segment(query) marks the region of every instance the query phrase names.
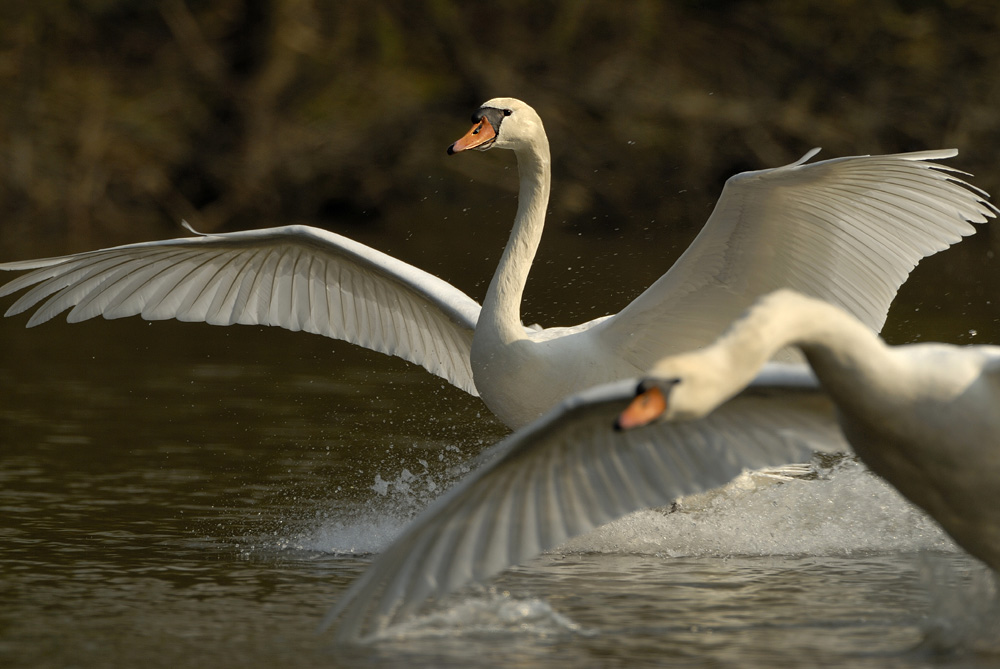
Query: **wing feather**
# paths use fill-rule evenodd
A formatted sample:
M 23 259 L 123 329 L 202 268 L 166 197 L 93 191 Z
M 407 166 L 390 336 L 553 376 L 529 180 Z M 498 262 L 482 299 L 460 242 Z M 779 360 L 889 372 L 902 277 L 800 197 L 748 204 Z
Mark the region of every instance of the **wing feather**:
M 790 288 L 843 307 L 878 332 L 899 287 L 922 258 L 947 248 L 975 230 L 973 223 L 982 223 L 996 215 L 998 209 L 986 201 L 984 192 L 960 179 L 961 171 L 931 161 L 955 156 L 955 149 L 890 155 L 849 157 L 804 164 L 811 154 L 789 166 L 739 174 L 729 179 L 710 218 L 692 244 L 668 272 L 617 315 L 593 327 L 590 333 L 631 363 L 644 370 L 664 356 L 707 345 L 758 296 L 780 288 Z
M 624 381 L 590 390 L 568 399 L 541 419 L 508 437 L 486 454 L 487 462 L 429 506 L 360 576 L 327 615 L 324 627 L 339 619 L 336 634 L 340 640 L 355 640 L 375 633 L 421 608 L 428 597 L 439 597 L 471 581 L 482 581 L 502 570 L 631 511 L 666 504 L 679 497 L 723 485 L 743 471 L 808 460 L 815 450 L 850 450 L 837 428 L 830 399 L 820 392 L 811 371 L 802 366 L 768 367 L 749 388 L 700 421 L 662 423 L 625 433 L 612 430 L 613 420 L 634 395 L 635 381 Z
M 68 321 L 77 322 L 101 315 L 108 319 L 139 315 L 148 320 L 174 319 L 219 325 L 244 324 L 272 325 L 295 331 L 301 330 L 347 341 L 414 362 L 472 394 L 476 394 L 469 358 L 472 338 L 480 307 L 474 300 L 442 280 L 387 255 L 336 234 L 304 225 L 133 244 L 62 257 L 0 264 L 0 270 L 30 270 L 0 287 L 0 297 L 28 288 L 6 312 L 7 317 L 36 308 L 26 325 L 36 326 L 69 309 Z

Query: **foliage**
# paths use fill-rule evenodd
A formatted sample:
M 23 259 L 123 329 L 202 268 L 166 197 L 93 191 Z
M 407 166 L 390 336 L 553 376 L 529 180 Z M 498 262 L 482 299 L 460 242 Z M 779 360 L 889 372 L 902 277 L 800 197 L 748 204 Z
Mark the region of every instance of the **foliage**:
M 1000 192 L 995 161 L 1000 142 L 999 9 L 992 2 L 909 0 L 781 0 L 730 2 L 592 1 L 469 3 L 453 0 L 357 2 L 306 0 L 59 0 L 40 3 L 5 3 L 0 18 L 0 242 L 26 233 L 140 239 L 185 217 L 204 229 L 241 228 L 299 221 L 322 225 L 375 224 L 386 214 L 426 197 L 428 174 L 442 175 L 444 194 L 455 194 L 471 174 L 469 164 L 445 160 L 443 147 L 464 132 L 467 115 L 481 102 L 496 95 L 520 96 L 541 111 L 552 141 L 555 166 L 554 217 L 580 226 L 629 225 L 632 219 L 681 219 L 698 226 L 724 178 L 739 170 L 783 164 L 819 144 L 827 156 L 959 146 L 963 153 L 957 164 L 979 175 L 978 185 Z

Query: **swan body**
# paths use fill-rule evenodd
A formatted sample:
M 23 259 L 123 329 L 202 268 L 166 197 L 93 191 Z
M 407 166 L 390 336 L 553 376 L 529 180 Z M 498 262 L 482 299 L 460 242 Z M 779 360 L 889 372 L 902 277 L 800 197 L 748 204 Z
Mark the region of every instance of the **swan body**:
M 802 352 L 836 406 L 839 425 L 858 457 L 918 506 L 926 510 L 965 550 L 1000 572 L 1000 347 L 921 344 L 891 347 L 855 319 L 832 305 L 785 290 L 764 297 L 711 347 L 661 361 L 652 371 L 653 379 L 645 383 L 665 398 L 657 420 L 697 420 L 713 411 L 750 381 L 773 353 L 784 346 L 794 346 Z
M 435 501 L 381 553 L 332 608 L 323 625 L 339 621 L 335 633 L 340 641 L 363 640 L 420 609 L 428 597 L 439 597 L 471 581 L 480 581 L 622 515 L 726 484 L 746 470 L 806 461 L 817 451 L 854 453 L 930 515 L 966 550 L 1000 572 L 1000 347 L 958 347 L 932 343 L 889 348 L 866 326 L 836 306 L 786 290 L 765 296 L 708 348 L 662 359 L 636 390 L 636 381 L 622 381 L 593 388 L 567 399 L 541 419 L 507 437 L 485 454 L 485 463 Z M 800 348 L 809 364 L 767 362 L 784 345 Z
M 519 171 L 519 201 L 513 229 L 481 307 L 471 297 L 436 277 L 342 236 L 302 225 L 141 243 L 53 258 L 0 264 L 0 270 L 31 270 L 0 288 L 0 296 L 30 287 L 6 312 L 10 316 L 38 306 L 27 325 L 39 324 L 69 308 L 68 321 L 138 315 L 150 320 L 172 318 L 216 324 L 266 324 L 338 338 L 414 362 L 472 394 L 477 394 L 504 423 L 515 428 L 534 420 L 567 395 L 604 382 L 640 375 L 662 357 L 709 343 L 759 295 L 785 286 L 842 306 L 877 332 L 897 290 L 919 259 L 949 247 L 997 212 L 982 193 L 961 180 L 951 168 L 930 162 L 954 156 L 954 150 L 843 158 L 805 164 L 815 151 L 785 167 L 739 174 L 729 179 L 706 226 L 672 268 L 620 313 L 568 328 L 526 329 L 520 321 L 520 303 L 530 267 L 541 237 L 549 195 L 551 170 L 549 147 L 541 120 L 531 107 L 516 99 L 497 97 L 475 113 L 473 129 L 448 150 L 504 148 L 515 152 Z

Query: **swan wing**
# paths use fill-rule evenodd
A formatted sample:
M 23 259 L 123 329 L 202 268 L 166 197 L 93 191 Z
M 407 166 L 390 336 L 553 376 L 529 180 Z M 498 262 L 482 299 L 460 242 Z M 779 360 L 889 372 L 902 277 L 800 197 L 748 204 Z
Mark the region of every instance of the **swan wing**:
M 959 178 L 955 169 L 930 161 L 953 157 L 957 150 L 941 150 L 878 156 L 847 157 L 806 164 L 819 149 L 815 149 L 800 160 L 784 167 L 738 174 L 728 180 L 713 213 L 692 244 L 667 273 L 617 315 L 594 328 L 595 335 L 640 369 L 647 369 L 660 357 L 707 345 L 759 295 L 785 287 L 841 306 L 875 331 L 880 331 L 897 290 L 921 259 L 942 250 L 975 231 L 971 223 L 983 223 L 997 212 L 984 193 Z
M 471 581 L 482 581 L 496 573 L 634 510 L 663 505 L 680 497 L 726 484 L 744 470 L 807 461 L 816 450 L 849 451 L 836 425 L 832 405 L 807 367 L 797 365 L 771 373 L 772 364 L 743 392 L 700 421 L 656 424 L 622 433 L 611 426 L 635 394 L 636 381 L 628 380 L 600 386 L 569 398 L 539 420 L 513 434 L 485 453 L 486 462 L 429 506 L 363 573 L 330 611 L 323 627 L 340 618 L 336 633 L 340 640 L 349 641 L 369 636 L 419 609 L 428 597 L 439 597 Z
M 69 308 L 68 322 L 77 322 L 101 315 L 108 319 L 139 315 L 148 320 L 178 319 L 219 325 L 246 324 L 273 325 L 295 331 L 302 330 L 346 341 L 417 363 L 468 392 L 476 394 L 470 363 L 471 340 L 481 307 L 474 300 L 441 279 L 343 236 L 308 226 L 283 227 L 138 243 L 61 257 L 0 264 L 0 270 L 32 270 L 0 287 L 0 297 L 31 286 L 6 312 L 7 317 L 38 307 L 27 323 L 28 327 L 43 323 Z

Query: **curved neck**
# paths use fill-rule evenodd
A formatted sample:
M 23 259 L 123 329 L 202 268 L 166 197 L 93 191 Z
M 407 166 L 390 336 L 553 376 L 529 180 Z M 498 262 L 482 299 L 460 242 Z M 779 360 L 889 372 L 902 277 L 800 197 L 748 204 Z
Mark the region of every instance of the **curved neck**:
M 543 131 L 523 148 L 515 151 L 518 163 L 519 181 L 518 209 L 511 234 L 485 297 L 477 331 L 482 328 L 505 343 L 525 337 L 521 323 L 520 307 L 527 279 L 542 233 L 549 196 L 551 174 L 549 146 Z
M 825 302 L 789 291 L 779 291 L 760 300 L 742 317 L 733 323 L 714 344 L 692 354 L 686 363 L 696 374 L 710 370 L 719 377 L 712 386 L 727 396 L 703 399 L 714 407 L 749 384 L 767 361 L 786 345 L 800 348 L 827 391 L 843 403 L 866 402 L 888 386 L 906 383 L 894 356 L 889 355 L 889 347 L 869 328 L 843 311 Z M 864 397 L 860 397 L 859 388 L 864 388 Z
M 860 383 L 869 389 L 899 380 L 899 372 L 883 341 L 868 327 L 842 310 L 826 302 L 783 290 L 760 301 L 721 338 L 719 344 L 729 349 L 732 355 L 742 355 L 740 348 L 744 346 L 758 355 L 757 368 L 784 346 L 796 346 L 803 352 L 818 377 L 829 390 L 838 397 L 854 396 Z

